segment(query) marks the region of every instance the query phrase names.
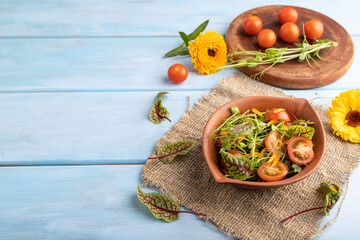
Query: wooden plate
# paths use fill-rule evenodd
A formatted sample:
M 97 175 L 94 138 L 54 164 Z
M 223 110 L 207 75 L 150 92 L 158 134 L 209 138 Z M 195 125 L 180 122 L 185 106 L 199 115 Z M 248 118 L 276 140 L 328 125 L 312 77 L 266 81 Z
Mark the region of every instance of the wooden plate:
M 314 63 L 311 69 L 305 61 L 300 63 L 296 60 L 292 60 L 282 64 L 278 64 L 266 71 L 260 80 L 268 84 L 280 87 L 292 89 L 306 89 L 320 87 L 331 83 L 337 80 L 344 75 L 351 65 L 354 57 L 354 45 L 350 36 L 342 26 L 330 18 L 320 13 L 308 9 L 297 7 L 293 7 L 299 12 L 299 17 L 297 24 L 301 31 L 300 36 L 302 35 L 302 24 L 312 19 L 317 19 L 323 22 L 324 26 L 324 33 L 321 39 L 328 39 L 338 42 L 338 47 L 331 47 L 320 51 L 320 56 L 331 62 L 325 62 L 320 60 L 316 61 L 321 65 L 321 69 L 317 68 Z M 249 15 L 257 15 L 263 20 L 263 29 L 273 29 L 277 35 L 277 41 L 273 47 L 280 48 L 285 47 L 292 48 L 297 47 L 292 43 L 285 43 L 279 36 L 279 30 L 281 25 L 277 17 L 280 10 L 285 7 L 290 7 L 283 5 L 271 5 L 252 9 L 243 13 L 233 20 L 228 29 L 226 35 L 226 42 L 229 51 L 239 51 L 243 49 L 247 50 L 264 51 L 257 43 L 257 36 L 251 36 L 246 34 L 241 26 L 243 22 Z M 269 65 L 264 65 L 251 68 L 244 67 L 240 70 L 250 76 L 263 70 Z M 301 36 L 296 42 L 301 43 L 304 39 Z M 308 40 L 311 45 L 316 41 Z

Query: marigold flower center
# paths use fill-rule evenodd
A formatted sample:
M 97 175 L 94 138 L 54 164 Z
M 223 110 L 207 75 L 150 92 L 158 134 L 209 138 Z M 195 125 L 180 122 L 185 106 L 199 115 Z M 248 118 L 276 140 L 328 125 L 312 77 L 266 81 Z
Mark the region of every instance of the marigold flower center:
M 360 111 L 354 110 L 349 112 L 348 112 L 345 118 L 347 121 L 347 125 L 354 127 L 360 126 Z
M 214 57 L 216 53 L 214 50 L 210 49 L 208 49 L 208 54 L 209 56 Z

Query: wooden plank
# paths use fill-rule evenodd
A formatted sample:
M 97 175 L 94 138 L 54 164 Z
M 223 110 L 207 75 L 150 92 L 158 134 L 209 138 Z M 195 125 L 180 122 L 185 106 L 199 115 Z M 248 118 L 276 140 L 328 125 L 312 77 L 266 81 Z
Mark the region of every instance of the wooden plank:
M 156 143 L 182 116 L 186 111 L 189 105 L 188 95 L 192 97 L 192 105 L 207 92 L 200 91 L 171 91 L 169 95 L 164 98 L 163 105 L 169 110 L 171 122 L 167 121 L 157 125 L 150 122 L 148 116 L 156 95 L 157 91 L 148 91 L 146 92 L 100 92 L 36 93 L 22 93 L 0 94 L 0 154 L 0 165 L 47 165 L 70 164 L 135 163 L 144 163 L 151 154 Z M 329 98 L 337 95 L 341 90 L 325 91 L 306 90 L 308 91 L 288 91 L 289 94 L 310 99 L 317 97 L 325 97 L 315 101 L 320 104 L 331 102 Z
M 20 239 L 36 240 L 41 239 L 131 239 L 135 240 L 152 239 L 162 240 L 169 239 L 234 239 L 214 229 L 194 215 L 182 214 L 178 221 L 170 224 L 154 218 L 146 207 L 140 203 L 136 195 L 136 185 L 140 183 L 140 177 L 142 170 L 142 166 L 84 166 L 80 167 L 68 166 L 60 167 L 6 167 L 0 168 L 0 182 L 5 183 L 0 185 L 0 191 L 2 195 L 0 199 L 0 238 L 9 240 Z M 358 169 L 351 180 L 350 189 L 338 220 L 317 240 L 348 239 L 356 239 L 360 233 L 356 219 L 360 213 L 357 200 L 360 196 L 360 189 L 357 183 L 360 179 L 360 173 Z M 153 192 L 157 189 L 142 188 L 146 192 Z M 324 221 L 329 221 L 332 217 L 324 217 Z M 336 213 L 336 208 L 331 212 Z
M 100 5 L 96 0 L 77 1 L 65 0 L 61 1 L 45 0 L 34 0 L 2 1 L 0 3 L 0 21 L 1 25 L 0 36 L 5 37 L 50 37 L 55 36 L 59 37 L 70 36 L 90 37 L 95 36 L 161 36 L 168 35 L 175 36 L 180 31 L 190 32 L 199 24 L 207 19 L 211 20 L 209 28 L 223 34 L 232 20 L 246 10 L 265 5 L 285 4 L 279 0 L 270 0 L 266 2 L 260 0 L 246 1 L 229 0 L 226 4 L 221 4 L 215 0 L 210 0 L 205 3 L 201 1 L 169 1 L 165 0 L 157 1 L 121 1 L 103 0 Z M 313 9 L 327 15 L 337 21 L 347 29 L 350 34 L 360 34 L 360 15 L 353 9 L 360 9 L 360 1 L 352 0 L 341 1 L 341 4 L 331 3 L 326 0 L 313 1 L 309 0 L 294 0 L 287 4 Z
M 133 91 L 146 90 L 206 90 L 215 86 L 217 82 L 235 72 L 241 72 L 237 69 L 224 70 L 209 76 L 199 75 L 195 69 L 189 57 L 164 58 L 164 53 L 179 44 L 181 40 L 172 38 L 124 38 L 120 39 L 0 39 L 1 46 L 0 51 L 0 92 L 47 91 L 115 91 L 129 90 Z M 349 71 L 339 80 L 320 89 L 348 89 L 359 87 L 357 79 L 360 74 L 360 59 L 356 56 L 360 56 L 360 37 L 355 37 L 355 60 Z M 167 79 L 167 70 L 174 63 L 180 63 L 186 66 L 190 72 L 188 78 L 183 84 L 174 84 Z

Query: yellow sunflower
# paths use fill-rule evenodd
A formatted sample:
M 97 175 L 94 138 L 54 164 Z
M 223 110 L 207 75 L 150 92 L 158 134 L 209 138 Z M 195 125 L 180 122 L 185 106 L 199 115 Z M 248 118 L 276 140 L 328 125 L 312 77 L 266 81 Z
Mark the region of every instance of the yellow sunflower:
M 327 113 L 330 115 L 329 124 L 332 125 L 334 132 L 337 136 L 341 136 L 343 140 L 346 140 L 357 143 L 360 143 L 360 88 L 355 90 L 351 90 L 344 92 L 340 93 L 340 95 L 336 97 L 332 101 L 332 105 Z
M 190 41 L 188 45 L 190 56 L 191 54 L 191 60 L 194 64 L 194 68 L 197 69 L 199 74 L 209 74 L 217 72 L 221 70 L 221 67 L 225 66 L 227 62 L 227 48 L 223 36 L 216 32 L 212 31 L 207 31 L 204 33 L 200 33 L 198 37 L 192 42 Z

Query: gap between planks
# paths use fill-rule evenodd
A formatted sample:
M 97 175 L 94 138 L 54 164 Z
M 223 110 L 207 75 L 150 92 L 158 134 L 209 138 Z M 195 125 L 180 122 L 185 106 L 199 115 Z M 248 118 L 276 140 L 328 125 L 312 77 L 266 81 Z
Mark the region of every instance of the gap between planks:
M 0 168 L 17 167 L 51 167 L 76 166 L 80 166 L 78 167 L 85 166 L 122 166 L 141 165 L 145 165 L 145 163 L 117 163 L 119 164 L 113 163 L 108 164 L 98 163 L 99 164 L 94 163 L 92 164 L 52 164 L 34 165 L 0 165 Z

